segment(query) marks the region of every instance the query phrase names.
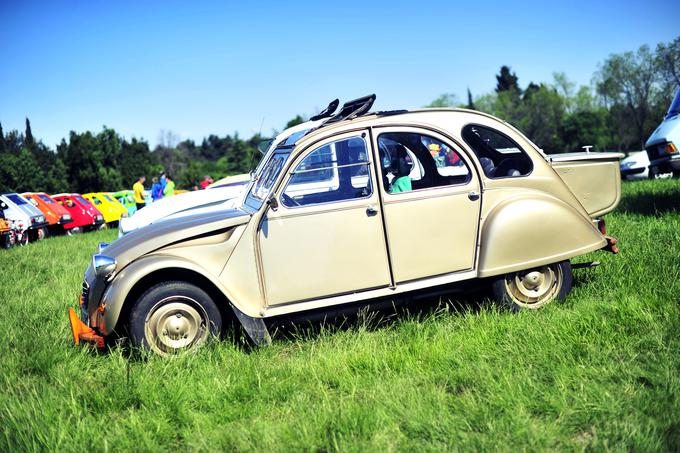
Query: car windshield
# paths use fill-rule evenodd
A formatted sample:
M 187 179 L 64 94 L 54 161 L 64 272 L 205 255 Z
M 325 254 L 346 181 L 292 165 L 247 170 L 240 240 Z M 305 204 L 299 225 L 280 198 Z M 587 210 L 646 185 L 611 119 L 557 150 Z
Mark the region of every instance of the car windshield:
M 665 118 L 667 119 L 677 115 L 680 114 L 680 86 L 677 90 L 676 95 L 671 105 Z
M 114 200 L 108 195 L 104 195 L 104 197 L 107 201 L 112 202 L 114 202 Z
M 7 195 L 7 198 L 17 205 L 21 205 L 26 204 L 26 201 L 25 201 L 19 196 L 15 194 L 10 194 L 12 195 Z
M 50 204 L 54 203 L 54 201 L 45 195 L 39 194 L 41 195 L 38 195 L 39 198 L 46 203 Z
M 101 202 L 98 198 L 93 196 L 91 200 L 90 201 L 94 203 L 96 205 L 100 205 L 101 203 Z
M 258 206 L 267 198 L 271 190 L 287 159 L 290 154 L 288 150 L 284 150 L 284 152 L 275 152 L 266 162 L 263 166 L 261 171 L 256 175 L 248 197 L 254 200 Z
M 80 203 L 85 205 L 87 206 L 91 204 L 87 201 L 87 200 L 80 196 L 75 196 L 74 198 L 80 202 Z

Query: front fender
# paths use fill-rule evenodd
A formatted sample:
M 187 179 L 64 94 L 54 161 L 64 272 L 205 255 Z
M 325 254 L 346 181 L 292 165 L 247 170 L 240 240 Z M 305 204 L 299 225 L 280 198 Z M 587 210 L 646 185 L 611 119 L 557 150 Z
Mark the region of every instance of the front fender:
M 105 290 L 101 302 L 105 305 L 105 309 L 98 325 L 99 330 L 102 335 L 109 335 L 117 325 L 128 295 L 138 282 L 155 272 L 167 269 L 179 269 L 196 273 L 207 279 L 220 291 L 226 296 L 227 293 L 220 283 L 216 276 L 210 273 L 204 268 L 188 260 L 168 255 L 158 254 L 141 258 L 129 265 L 119 272 Z
M 561 261 L 605 247 L 607 242 L 592 222 L 569 205 L 554 197 L 541 193 L 519 195 L 507 199 L 492 208 L 482 223 L 478 267 L 480 277 L 489 277 Z

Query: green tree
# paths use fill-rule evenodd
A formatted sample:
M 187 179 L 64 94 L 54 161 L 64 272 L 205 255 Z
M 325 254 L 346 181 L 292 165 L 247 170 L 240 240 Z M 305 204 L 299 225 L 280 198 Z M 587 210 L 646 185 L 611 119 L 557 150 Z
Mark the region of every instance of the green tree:
M 425 107 L 432 108 L 445 108 L 458 106 L 460 102 L 455 94 L 442 94 L 437 98 Z
M 518 83 L 518 78 L 514 72 L 511 72 L 510 67 L 505 65 L 501 67 L 500 72 L 496 77 L 497 83 L 495 91 L 499 93 L 506 91 L 514 91 L 518 94 L 521 94 L 521 90 Z
M 305 122 L 305 120 L 302 116 L 298 114 L 292 119 L 288 121 L 285 127 L 286 129 L 289 128 L 296 126 Z
M 468 86 L 467 91 L 467 99 L 468 99 L 466 107 L 467 108 L 471 110 L 476 110 L 476 109 L 471 92 Z

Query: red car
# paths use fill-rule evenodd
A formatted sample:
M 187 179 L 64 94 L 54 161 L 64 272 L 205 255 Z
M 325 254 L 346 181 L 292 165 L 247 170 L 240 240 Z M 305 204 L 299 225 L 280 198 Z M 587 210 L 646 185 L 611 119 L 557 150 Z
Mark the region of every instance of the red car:
M 79 194 L 73 194 L 63 193 L 52 196 L 58 203 L 67 209 L 73 219 L 72 222 L 65 224 L 63 228 L 71 229 L 75 232 L 81 229 L 96 229 L 104 225 L 104 216 L 92 205 Z
M 68 210 L 59 204 L 48 195 L 42 192 L 37 192 L 35 193 L 24 193 L 23 196 L 43 213 L 47 222 L 49 222 L 49 228 L 52 233 L 65 231 L 67 234 L 71 234 L 73 226 L 72 225 L 72 217 Z

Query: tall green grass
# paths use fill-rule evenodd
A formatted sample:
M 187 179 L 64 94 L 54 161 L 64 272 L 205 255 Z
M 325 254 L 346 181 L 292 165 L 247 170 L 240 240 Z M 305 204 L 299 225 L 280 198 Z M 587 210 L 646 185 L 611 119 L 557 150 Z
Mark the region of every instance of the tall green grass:
M 443 299 L 439 310 L 420 316 L 399 315 L 387 323 L 359 321 L 344 329 L 320 329 L 291 337 L 278 335 L 271 347 L 251 350 L 225 340 L 196 352 L 171 359 L 151 357 L 131 359 L 121 347 L 104 354 L 72 346 L 65 308 L 76 303 L 83 272 L 97 243 L 115 238 L 113 230 L 51 239 L 0 253 L 0 451 L 31 450 L 71 451 L 226 450 L 294 451 L 491 450 L 597 450 L 680 451 L 680 180 L 631 182 L 623 185 L 624 198 L 618 210 L 607 217 L 609 233 L 620 238 L 620 256 L 597 252 L 581 259 L 603 261 L 599 268 L 575 271 L 574 289 L 566 301 L 535 312 L 509 313 L 483 303 L 481 309 Z

